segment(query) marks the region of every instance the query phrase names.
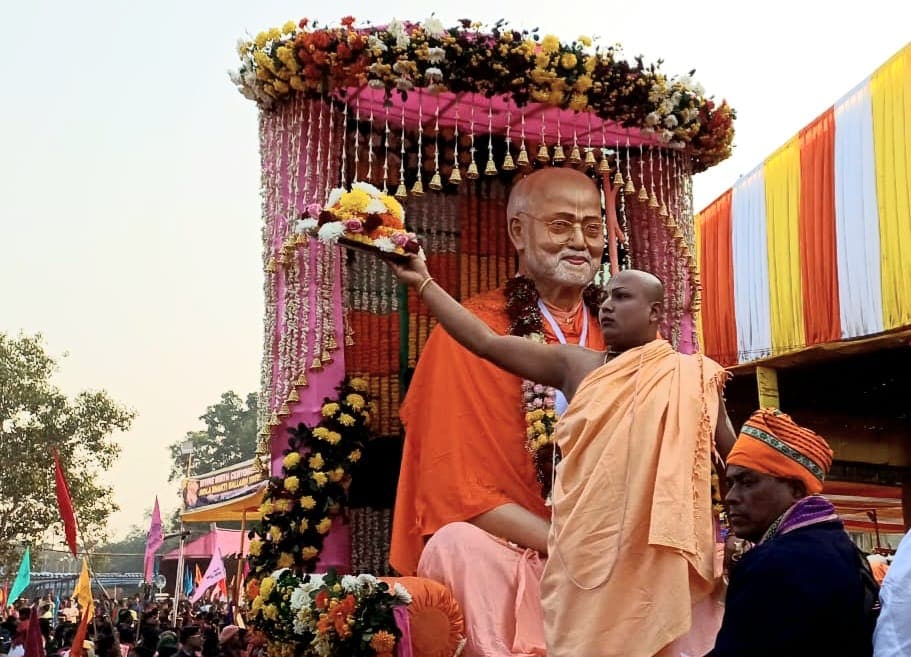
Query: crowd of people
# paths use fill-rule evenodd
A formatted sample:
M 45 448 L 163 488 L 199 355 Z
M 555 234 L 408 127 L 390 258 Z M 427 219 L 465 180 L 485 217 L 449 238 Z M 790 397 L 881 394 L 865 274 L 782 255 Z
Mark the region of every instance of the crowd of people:
M 260 657 L 263 649 L 262 643 L 240 623 L 235 623 L 233 606 L 222 602 L 189 604 L 186 600 L 179 603 L 176 625 L 172 622 L 173 608 L 171 599 L 160 602 L 145 601 L 138 595 L 118 601 L 96 599 L 94 617 L 88 625 L 81 655 L 88 657 Z M 60 600 L 59 607 L 51 595 L 47 594 L 35 600 L 22 599 L 0 611 L 0 655 L 11 657 L 25 657 L 30 623 L 40 623 L 45 657 L 70 657 L 82 613 L 74 599 L 66 598 Z

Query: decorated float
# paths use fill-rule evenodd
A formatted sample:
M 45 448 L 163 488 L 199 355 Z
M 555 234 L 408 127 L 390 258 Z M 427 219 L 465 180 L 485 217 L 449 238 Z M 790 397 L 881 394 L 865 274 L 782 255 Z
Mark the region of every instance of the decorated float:
M 671 77 L 640 59 L 626 60 L 617 47 L 597 46 L 585 35 L 568 44 L 553 36 L 497 24 L 485 27 L 465 20 L 449 28 L 433 17 L 421 23 L 392 22 L 382 27 L 360 26 L 349 16 L 333 27 L 294 21 L 238 43 L 241 65 L 231 75 L 240 92 L 260 107 L 265 318 L 263 340 L 260 452 L 271 461 L 271 479 L 261 508 L 262 522 L 250 535 L 251 574 L 246 589 L 251 621 L 268 636 L 275 654 L 364 655 L 454 655 L 463 633 L 458 605 L 441 585 L 421 580 L 385 580 L 392 507 L 401 441 L 398 409 L 433 323 L 415 293 L 399 288 L 372 250 L 390 254 L 423 253 L 441 286 L 462 299 L 504 284 L 515 272 L 514 254 L 505 230 L 505 206 L 511 181 L 536 167 L 564 166 L 587 172 L 604 192 L 605 275 L 632 266 L 657 272 L 667 284 L 669 314 L 661 332 L 682 352 L 697 349 L 694 314 L 700 303 L 690 177 L 730 155 L 734 113 L 725 103 L 715 103 L 690 76 Z M 550 445 L 551 424 L 528 444 L 534 452 Z

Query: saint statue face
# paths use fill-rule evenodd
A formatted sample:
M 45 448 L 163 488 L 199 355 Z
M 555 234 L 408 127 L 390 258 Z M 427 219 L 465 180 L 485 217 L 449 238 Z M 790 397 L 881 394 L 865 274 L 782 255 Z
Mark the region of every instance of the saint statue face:
M 600 192 L 594 182 L 585 175 L 572 169 L 549 168 L 537 171 L 518 183 L 510 196 L 509 208 L 510 236 L 519 254 L 521 271 L 537 282 L 583 288 L 591 282 L 600 266 L 604 245 Z

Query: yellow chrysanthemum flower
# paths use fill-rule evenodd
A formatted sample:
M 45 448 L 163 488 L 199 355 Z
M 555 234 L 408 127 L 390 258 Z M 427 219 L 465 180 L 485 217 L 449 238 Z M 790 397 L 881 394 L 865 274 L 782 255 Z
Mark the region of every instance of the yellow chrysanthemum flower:
M 359 411 L 363 409 L 365 405 L 365 401 L 363 396 L 355 393 L 352 393 L 347 396 L 345 400 L 348 405 L 355 410 Z
M 572 53 L 564 53 L 561 58 L 560 61 L 562 68 L 569 70 L 574 69 L 578 62 L 576 55 Z
M 325 463 L 321 453 L 317 453 L 309 458 L 308 463 L 310 468 L 314 470 L 320 470 L 324 467 Z
M 278 39 L 282 36 L 280 28 L 274 27 L 268 31 L 268 37 L 270 40 L 274 40 Z
M 266 516 L 272 514 L 273 510 L 273 505 L 271 501 L 266 501 L 261 504 L 260 508 L 260 512 L 262 516 Z
M 321 413 L 325 417 L 332 417 L 339 411 L 340 407 L 338 403 L 332 402 L 323 405 Z M 365 192 L 361 192 L 366 196 L 367 196 Z
M 314 508 L 316 503 L 314 498 L 308 495 L 308 496 L 301 497 L 299 501 L 302 508 L 306 510 L 310 510 Z
M 274 578 L 270 577 L 265 577 L 262 581 L 260 587 L 260 596 L 264 599 L 269 597 L 275 586 L 276 582 Z
M 325 439 L 328 442 L 332 445 L 336 445 L 341 440 L 342 436 L 338 432 L 330 431 L 327 435 Z
M 353 463 L 358 462 L 361 458 L 362 455 L 360 449 L 355 449 L 348 455 L 348 460 Z
M 263 605 L 263 598 L 260 594 L 260 596 L 256 596 L 252 602 L 252 609 L 254 613 L 258 613 L 261 609 Z
M 322 488 L 326 484 L 328 480 L 328 476 L 323 472 L 315 472 L 311 475 L 313 480 L 317 487 Z
M 353 426 L 355 423 L 355 418 L 343 412 L 339 417 L 339 423 L 347 427 Z
M 301 555 L 302 559 L 306 560 L 310 560 L 318 556 L 319 552 L 315 547 L 309 546 L 305 546 L 301 551 Z
M 528 439 L 532 439 L 536 434 L 535 430 L 531 427 L 528 427 L 526 431 L 526 435 Z
M 298 466 L 300 462 L 301 458 L 300 454 L 296 452 L 292 452 L 287 455 L 283 460 L 283 467 L 287 469 L 292 469 Z
M 538 420 L 540 421 L 535 421 L 532 425 L 536 432 L 540 433 L 545 431 L 545 427 L 542 421 Z
M 404 211 L 402 206 L 397 199 L 385 193 L 381 198 L 381 200 L 390 214 L 394 215 L 397 219 L 402 219 L 404 215 Z
M 291 568 L 294 564 L 294 558 L 292 554 L 286 552 L 282 552 L 279 557 L 277 564 L 278 568 Z
M 581 111 L 585 109 L 588 105 L 588 98 L 584 94 L 576 93 L 572 93 L 570 101 L 569 108 L 575 111 Z
M 329 472 L 329 478 L 332 482 L 336 483 L 340 481 L 344 478 L 345 474 L 345 470 L 339 467 Z
M 296 476 L 290 476 L 285 479 L 284 486 L 285 490 L 291 493 L 295 493 L 299 489 L 300 483 L 300 479 Z
M 326 534 L 330 531 L 332 524 L 331 519 L 327 518 L 323 518 L 316 526 L 317 531 L 321 534 Z
M 305 518 L 300 521 L 299 527 L 299 531 L 303 533 L 304 532 L 306 532 L 309 528 L 309 521 Z
M 360 392 L 365 392 L 368 388 L 368 384 L 366 380 L 360 377 L 351 379 L 350 384 L 353 389 Z
M 550 34 L 543 37 L 541 41 L 541 49 L 544 53 L 551 54 L 557 52 L 560 48 L 560 40 L 554 35 Z
M 257 48 L 263 48 L 268 40 L 269 36 L 267 32 L 263 31 L 258 33 L 254 39 L 254 43 Z
M 282 32 L 286 34 L 290 34 L 296 31 L 297 27 L 297 23 L 293 20 L 289 20 L 284 24 L 282 28 Z
M 293 501 L 286 499 L 279 499 L 274 504 L 274 509 L 276 513 L 281 514 L 288 513 L 293 507 Z
M 586 47 L 591 47 L 593 42 L 592 38 L 586 35 L 580 35 L 577 40 L 581 44 Z
M 252 539 L 249 544 L 248 549 L 250 555 L 256 556 L 260 556 L 263 544 L 260 539 Z
M 263 607 L 262 612 L 264 617 L 269 620 L 277 620 L 278 616 L 278 607 L 273 604 L 268 604 Z
M 269 530 L 269 535 L 271 539 L 275 542 L 279 541 L 282 536 L 282 532 L 280 528 L 276 526 L 271 526 Z
M 319 439 L 325 440 L 326 436 L 328 435 L 329 431 L 326 427 L 318 427 L 313 430 L 313 436 Z
M 344 211 L 355 212 L 365 212 L 367 207 L 372 199 L 367 192 L 359 189 L 354 189 L 349 192 L 343 194 L 338 203 L 339 208 Z

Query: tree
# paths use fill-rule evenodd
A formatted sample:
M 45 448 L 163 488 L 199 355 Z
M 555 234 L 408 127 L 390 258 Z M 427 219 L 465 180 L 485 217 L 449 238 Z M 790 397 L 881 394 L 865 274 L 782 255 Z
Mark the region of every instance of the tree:
M 49 529 L 63 531 L 56 500 L 52 448 L 58 449 L 69 486 L 82 540 L 91 544 L 104 536 L 108 516 L 118 508 L 113 500 L 112 489 L 98 482 L 99 473 L 110 468 L 120 453 L 120 447 L 114 436 L 115 432 L 128 430 L 135 416 L 133 411 L 116 402 L 104 391 L 84 391 L 69 399 L 51 380 L 58 368 L 55 359 L 46 353 L 42 337 L 19 334 L 16 338 L 0 332 L 0 461 L 3 473 L 0 477 L 0 566 L 8 571 L 16 567 L 25 543 L 36 545 Z
M 189 439 L 193 444 L 192 471 L 196 473 L 204 473 L 255 457 L 257 442 L 257 393 L 249 393 L 244 400 L 232 390 L 221 394 L 221 401 L 208 407 L 205 413 L 200 418 L 206 425 L 205 431 L 189 431 L 184 439 L 175 442 L 169 446 L 172 462 L 169 482 L 186 476 L 186 458 L 181 453 L 181 444 Z

